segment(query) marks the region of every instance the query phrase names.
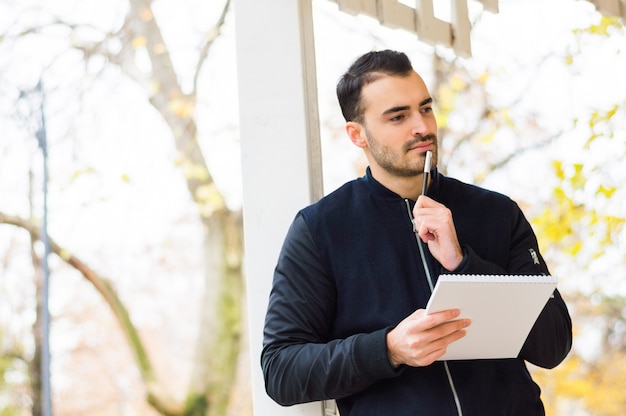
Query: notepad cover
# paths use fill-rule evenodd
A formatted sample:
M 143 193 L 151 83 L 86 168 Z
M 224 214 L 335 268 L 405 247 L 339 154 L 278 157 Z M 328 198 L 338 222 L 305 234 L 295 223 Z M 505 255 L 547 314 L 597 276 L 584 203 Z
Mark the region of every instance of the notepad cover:
M 467 330 L 466 336 L 448 346 L 446 354 L 438 360 L 492 359 L 517 357 L 531 329 L 540 313 L 557 286 L 556 276 L 535 275 L 531 276 L 522 275 L 460 275 L 440 275 L 426 308 L 427 314 L 449 309 L 460 309 L 461 314 L 458 319 L 468 318 L 472 321 Z

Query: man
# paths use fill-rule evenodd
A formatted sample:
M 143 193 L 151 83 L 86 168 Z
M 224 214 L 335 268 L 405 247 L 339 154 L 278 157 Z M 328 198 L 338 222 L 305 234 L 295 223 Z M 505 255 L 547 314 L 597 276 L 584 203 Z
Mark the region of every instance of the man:
M 437 163 L 437 127 L 429 91 L 405 54 L 392 51 L 370 52 L 357 59 L 337 84 L 337 93 L 351 142 L 363 149 L 369 163 L 366 175 L 347 184 L 298 213 L 287 235 L 275 271 L 264 331 L 264 346 L 261 359 L 268 394 L 281 405 L 335 398 L 342 416 L 357 415 L 544 415 L 539 388 L 532 380 L 524 361 L 550 369 L 565 359 L 572 342 L 571 322 L 566 306 L 558 291 L 549 299 L 516 359 L 437 361 L 449 346 L 472 329 L 469 320 L 455 320 L 460 311 L 454 309 L 425 316 L 424 309 L 432 291 L 428 282 L 443 273 L 476 274 L 548 274 L 533 231 L 516 204 L 506 196 L 445 177 L 434 168 L 429 176 L 427 195 L 421 195 L 426 152 L 430 150 Z M 418 244 L 426 245 L 424 268 Z

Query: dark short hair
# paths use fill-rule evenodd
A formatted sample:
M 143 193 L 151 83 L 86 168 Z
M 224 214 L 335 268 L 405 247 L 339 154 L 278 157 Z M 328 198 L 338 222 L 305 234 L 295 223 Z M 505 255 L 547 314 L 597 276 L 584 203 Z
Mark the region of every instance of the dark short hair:
M 362 122 L 363 112 L 364 110 L 361 104 L 361 93 L 364 86 L 376 80 L 382 75 L 389 75 L 404 76 L 409 74 L 413 69 L 410 60 L 404 53 L 390 50 L 368 52 L 357 59 L 342 76 L 338 82 L 336 90 L 338 99 L 342 113 L 346 121 L 353 121 Z

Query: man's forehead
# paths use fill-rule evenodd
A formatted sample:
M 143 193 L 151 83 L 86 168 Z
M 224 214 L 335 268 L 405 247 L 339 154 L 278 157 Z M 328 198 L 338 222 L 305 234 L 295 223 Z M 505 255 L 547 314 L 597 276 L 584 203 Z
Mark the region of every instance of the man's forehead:
M 431 101 L 429 92 L 425 84 L 419 75 L 412 70 L 409 74 L 403 76 L 382 74 L 363 87 L 362 92 L 362 105 L 365 110 L 373 108 L 383 108 L 401 106 L 419 106 L 424 105 Z

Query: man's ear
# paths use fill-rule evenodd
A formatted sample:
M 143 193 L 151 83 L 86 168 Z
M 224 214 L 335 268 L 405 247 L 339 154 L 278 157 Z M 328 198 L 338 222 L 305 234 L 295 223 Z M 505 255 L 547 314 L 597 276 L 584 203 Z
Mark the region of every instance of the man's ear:
M 357 147 L 364 148 L 368 146 L 367 142 L 365 138 L 365 130 L 363 126 L 357 122 L 351 121 L 346 123 L 346 131 L 350 139 Z

